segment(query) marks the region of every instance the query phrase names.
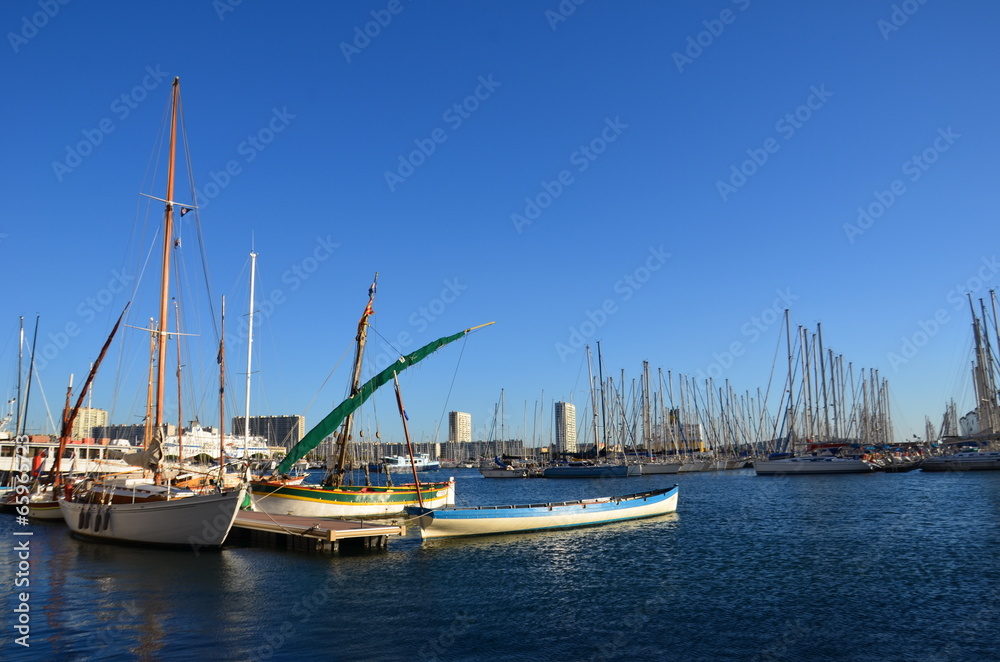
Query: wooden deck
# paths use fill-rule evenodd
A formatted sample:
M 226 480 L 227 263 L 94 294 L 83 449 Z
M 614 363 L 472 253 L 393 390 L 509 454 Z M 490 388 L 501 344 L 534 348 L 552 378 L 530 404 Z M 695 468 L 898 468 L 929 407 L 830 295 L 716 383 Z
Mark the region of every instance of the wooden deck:
M 240 510 L 237 516 L 226 542 L 238 544 L 260 545 L 304 551 L 335 551 L 353 549 L 357 550 L 386 547 L 389 536 L 403 536 L 406 526 L 377 524 L 369 522 L 279 515 Z

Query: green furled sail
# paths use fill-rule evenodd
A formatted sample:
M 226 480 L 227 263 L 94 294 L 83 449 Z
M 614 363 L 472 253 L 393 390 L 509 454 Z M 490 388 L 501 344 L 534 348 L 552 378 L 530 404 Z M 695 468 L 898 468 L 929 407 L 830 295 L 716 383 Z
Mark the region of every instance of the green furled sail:
M 273 473 L 281 475 L 288 472 L 294 464 L 315 448 L 343 422 L 346 417 L 360 407 L 378 388 L 392 380 L 393 376 L 426 357 L 441 347 L 452 342 L 481 327 L 474 327 L 452 335 L 438 339 L 411 353 L 404 356 L 380 372 L 361 386 L 358 392 L 338 405 L 318 424 L 307 433 L 296 445 L 291 448 L 285 458 L 279 464 Z

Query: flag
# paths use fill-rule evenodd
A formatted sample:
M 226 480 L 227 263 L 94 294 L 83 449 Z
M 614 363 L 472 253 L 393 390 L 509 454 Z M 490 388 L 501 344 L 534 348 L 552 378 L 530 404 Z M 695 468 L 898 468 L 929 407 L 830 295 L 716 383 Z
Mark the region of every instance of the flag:
M 180 214 L 181 217 L 190 212 L 194 210 L 191 208 L 185 207 L 181 207 Z
M 403 415 L 405 419 L 405 420 L 409 421 L 409 417 L 405 409 L 403 411 Z
M 71 452 L 71 463 L 68 472 L 68 476 L 72 476 L 75 470 L 76 458 L 75 450 L 74 452 Z
M 369 294 L 370 298 L 372 298 L 376 292 L 376 284 L 377 283 L 373 282 L 370 287 L 369 290 Z

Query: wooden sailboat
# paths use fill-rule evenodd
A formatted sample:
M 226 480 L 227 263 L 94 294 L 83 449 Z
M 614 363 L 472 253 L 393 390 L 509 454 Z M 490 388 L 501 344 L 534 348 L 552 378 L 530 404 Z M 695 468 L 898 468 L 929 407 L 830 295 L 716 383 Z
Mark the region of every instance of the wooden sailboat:
M 555 503 L 449 508 L 434 510 L 423 508 L 409 508 L 408 513 L 418 516 L 421 537 L 425 539 L 525 532 L 588 526 L 650 517 L 676 512 L 679 488 L 675 487 L 622 496 L 605 497 Z
M 435 508 L 454 503 L 454 480 L 400 485 L 348 485 L 346 479 L 348 468 L 348 449 L 351 439 L 353 413 L 381 386 L 392 380 L 398 373 L 428 356 L 441 347 L 463 337 L 480 326 L 438 339 L 399 359 L 363 384 L 360 383 L 363 355 L 376 286 L 374 282 L 369 289 L 369 299 L 358 325 L 354 360 L 349 397 L 337 406 L 293 447 L 275 469 L 273 480 L 254 480 L 251 484 L 254 508 L 274 514 L 318 517 L 368 517 L 389 516 L 402 513 L 406 507 L 419 504 L 422 495 L 424 507 Z M 339 427 L 340 431 L 336 443 L 335 458 L 328 459 L 328 473 L 320 485 L 286 485 L 277 480 Z
M 59 497 L 58 502 L 63 518 L 75 534 L 99 540 L 160 545 L 189 545 L 197 547 L 219 547 L 226 538 L 246 493 L 245 483 L 227 492 L 201 493 L 164 484 L 162 460 L 163 453 L 166 349 L 169 294 L 170 254 L 173 247 L 174 178 L 178 112 L 180 99 L 179 77 L 173 83 L 163 237 L 163 244 L 158 324 L 154 332 L 157 354 L 155 390 L 156 402 L 152 439 L 145 452 L 136 454 L 139 465 L 153 473 L 153 481 L 143 477 L 110 479 L 92 483 Z

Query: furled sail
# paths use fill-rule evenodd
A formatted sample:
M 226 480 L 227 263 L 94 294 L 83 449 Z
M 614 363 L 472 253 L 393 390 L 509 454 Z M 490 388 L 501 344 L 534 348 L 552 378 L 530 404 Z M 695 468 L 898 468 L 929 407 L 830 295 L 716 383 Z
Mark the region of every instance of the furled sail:
M 336 407 L 318 424 L 307 433 L 288 453 L 275 470 L 275 474 L 286 474 L 295 463 L 315 448 L 342 423 L 347 416 L 361 406 L 378 388 L 392 380 L 393 376 L 426 357 L 438 349 L 464 336 L 478 327 L 474 327 L 452 335 L 438 339 L 407 355 L 403 356 L 362 385 L 356 394 L 346 399 Z

